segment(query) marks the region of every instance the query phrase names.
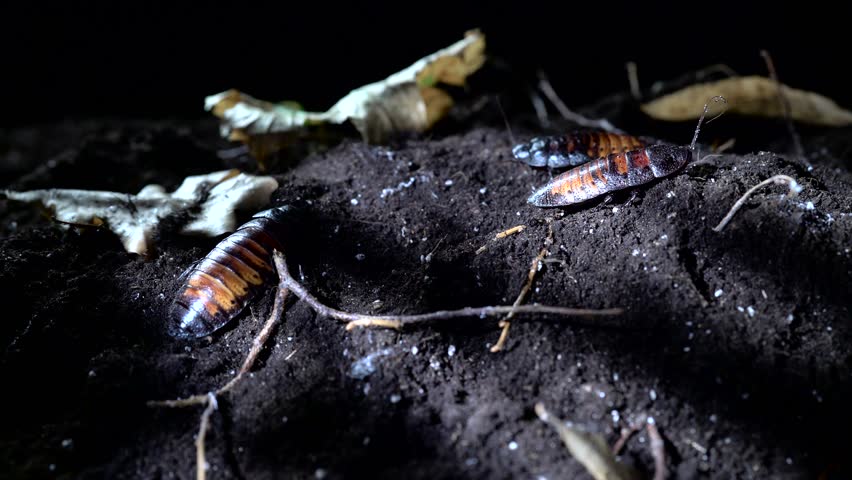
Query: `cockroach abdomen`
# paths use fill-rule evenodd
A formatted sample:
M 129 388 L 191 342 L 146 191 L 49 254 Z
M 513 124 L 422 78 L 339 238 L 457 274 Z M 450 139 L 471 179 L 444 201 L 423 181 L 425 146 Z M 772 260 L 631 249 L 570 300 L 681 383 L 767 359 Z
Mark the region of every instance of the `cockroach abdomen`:
M 276 275 L 271 252 L 283 249 L 282 243 L 286 228 L 289 207 L 280 207 L 260 212 L 230 235 L 218 243 L 204 259 L 191 265 L 181 276 L 181 286 L 168 312 L 170 334 L 179 337 L 202 337 L 211 334 L 224 326 L 239 314 L 249 302 Z

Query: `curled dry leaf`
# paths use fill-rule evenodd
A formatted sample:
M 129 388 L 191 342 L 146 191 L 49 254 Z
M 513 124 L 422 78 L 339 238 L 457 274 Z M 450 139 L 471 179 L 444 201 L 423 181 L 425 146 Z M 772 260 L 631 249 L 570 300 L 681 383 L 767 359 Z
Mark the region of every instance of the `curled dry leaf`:
M 273 103 L 256 99 L 236 90 L 230 90 L 205 98 L 205 108 L 221 119 L 221 134 L 229 139 L 248 143 L 255 155 L 269 153 L 286 141 L 286 137 L 275 136 L 306 127 L 324 124 L 340 124 L 350 120 L 367 142 L 380 143 L 396 132 L 420 132 L 428 129 L 445 115 L 452 105 L 452 99 L 445 91 L 440 89 L 440 85 L 462 86 L 468 76 L 484 65 L 485 37 L 478 31 L 471 31 L 459 42 L 419 60 L 407 68 L 390 76 L 384 80 L 353 90 L 325 112 L 313 112 L 305 111 L 291 103 Z M 261 141 L 263 148 L 256 148 Z
M 643 112 L 655 119 L 669 121 L 684 121 L 697 119 L 707 98 L 720 95 L 727 99 L 730 112 L 745 115 L 778 118 L 784 118 L 784 107 L 780 100 L 777 84 L 769 78 L 758 76 L 749 76 L 724 79 L 716 82 L 697 84 L 664 96 L 642 105 Z M 782 89 L 790 104 L 792 119 L 804 123 L 826 126 L 843 126 L 852 124 L 852 112 L 843 109 L 830 99 L 819 94 L 797 89 L 782 85 Z
M 20 192 L 6 190 L 1 192 L 9 199 L 40 204 L 52 211 L 57 220 L 74 224 L 98 224 L 102 222 L 119 237 L 127 251 L 144 255 L 150 250 L 152 237 L 161 220 L 170 215 L 194 207 L 191 218 L 180 231 L 184 234 L 215 236 L 234 230 L 236 226 L 235 211 L 239 209 L 258 209 L 268 203 L 270 195 L 279 185 L 273 177 L 248 175 L 235 170 L 228 170 L 203 175 L 187 177 L 173 193 L 167 193 L 161 185 L 147 185 L 136 195 L 115 192 L 68 189 L 51 189 Z
M 539 403 L 535 405 L 535 410 L 540 420 L 548 424 L 556 430 L 571 455 L 585 467 L 595 480 L 632 480 L 638 478 L 636 472 L 617 461 L 609 446 L 600 435 L 582 431 L 567 424 L 547 411 L 543 404 Z

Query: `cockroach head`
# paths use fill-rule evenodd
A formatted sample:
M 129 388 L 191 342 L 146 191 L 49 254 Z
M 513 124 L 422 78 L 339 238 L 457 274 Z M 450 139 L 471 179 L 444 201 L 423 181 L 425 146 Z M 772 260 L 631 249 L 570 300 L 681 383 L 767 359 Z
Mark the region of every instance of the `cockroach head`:
M 659 178 L 670 175 L 681 168 L 692 159 L 692 150 L 686 147 L 667 145 L 654 145 L 646 148 L 650 161 L 651 169 L 655 177 Z

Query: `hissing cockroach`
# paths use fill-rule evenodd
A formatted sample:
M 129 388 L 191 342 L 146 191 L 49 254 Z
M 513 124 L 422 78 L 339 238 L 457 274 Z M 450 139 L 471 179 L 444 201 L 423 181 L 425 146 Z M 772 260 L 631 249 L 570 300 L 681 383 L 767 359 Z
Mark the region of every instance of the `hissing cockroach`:
M 569 134 L 534 138 L 527 143 L 519 144 L 513 148 L 512 153 L 515 158 L 533 167 L 563 168 L 571 166 L 577 166 L 608 155 L 622 153 L 644 147 L 644 142 L 636 137 L 606 132 L 580 130 Z
M 565 206 L 582 202 L 612 191 L 645 184 L 655 179 L 667 176 L 677 171 L 691 160 L 700 128 L 708 109 L 708 101 L 698 122 L 692 142 L 689 146 L 655 145 L 619 153 L 610 154 L 574 168 L 556 177 L 533 193 L 528 199 L 529 203 L 539 207 L 550 207 Z M 710 100 L 717 101 L 725 101 L 724 97 L 718 96 Z
M 282 243 L 284 237 L 289 208 L 285 206 L 262 211 L 254 215 L 251 220 L 241 226 L 233 233 L 218 243 L 208 255 L 188 268 L 180 277 L 185 279 L 169 311 L 170 333 L 175 336 L 188 337 L 201 337 L 213 333 L 239 314 L 248 303 L 268 281 L 276 276 L 272 256 L 273 248 L 283 252 Z

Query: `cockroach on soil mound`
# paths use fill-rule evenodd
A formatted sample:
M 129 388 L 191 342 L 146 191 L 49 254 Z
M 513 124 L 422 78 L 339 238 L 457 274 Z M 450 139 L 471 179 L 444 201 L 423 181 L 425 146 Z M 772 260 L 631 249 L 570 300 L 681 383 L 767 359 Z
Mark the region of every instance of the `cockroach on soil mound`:
M 528 199 L 528 203 L 540 207 L 550 207 L 565 206 L 583 202 L 612 191 L 641 185 L 672 174 L 679 170 L 691 160 L 697 138 L 709 105 L 708 101 L 698 122 L 692 142 L 689 146 L 655 145 L 607 155 L 576 167 L 556 177 L 533 193 Z M 726 101 L 722 96 L 711 98 L 711 101 Z
M 186 279 L 169 310 L 169 331 L 174 337 L 203 337 L 218 330 L 239 314 L 259 291 L 276 275 L 272 257 L 273 249 L 283 251 L 282 244 L 290 215 L 290 207 L 284 206 L 263 211 L 254 215 L 251 220 L 238 228 L 235 232 L 219 242 L 205 258 L 189 267 L 180 277 Z

